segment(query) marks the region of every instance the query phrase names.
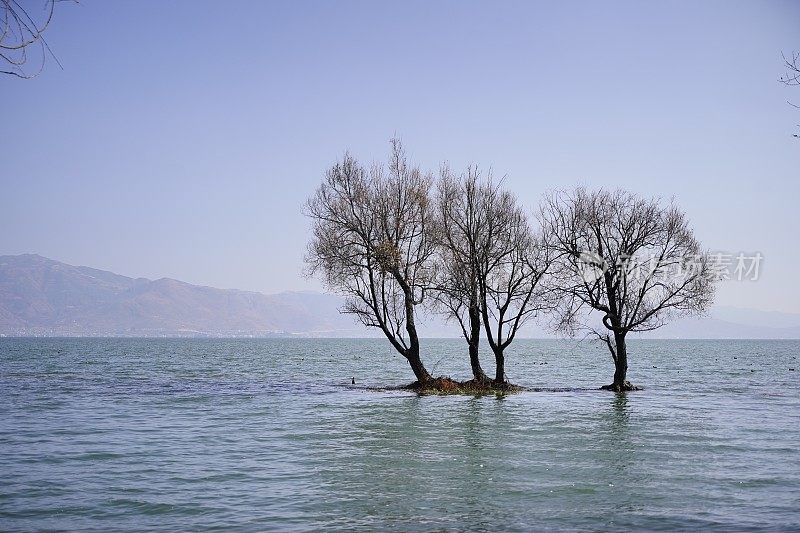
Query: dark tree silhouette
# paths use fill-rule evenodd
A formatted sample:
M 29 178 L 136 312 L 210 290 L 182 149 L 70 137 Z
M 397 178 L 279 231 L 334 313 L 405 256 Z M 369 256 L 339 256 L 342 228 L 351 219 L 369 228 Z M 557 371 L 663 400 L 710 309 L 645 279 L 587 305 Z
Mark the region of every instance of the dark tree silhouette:
M 620 391 L 634 388 L 627 379 L 628 357 L 626 339 L 627 333 L 655 330 L 673 316 L 703 312 L 711 304 L 714 292 L 714 272 L 709 260 L 692 233 L 684 214 L 673 205 L 661 206 L 657 200 L 646 200 L 626 192 L 589 191 L 579 188 L 571 193 L 555 192 L 543 201 L 541 212 L 544 233 L 548 236 L 548 245 L 556 259 L 553 266 L 553 289 L 559 298 L 554 328 L 572 334 L 579 330 L 587 330 L 606 343 L 615 364 L 614 382 L 604 388 Z M 591 320 L 593 315 L 600 318 L 599 322 Z
M 486 211 L 483 207 L 483 192 L 479 183 L 480 175 L 475 167 L 470 167 L 465 175 L 456 178 L 447 166 L 441 168 L 437 190 L 435 228 L 433 232 L 436 243 L 436 275 L 432 292 L 434 309 L 457 322 L 468 345 L 470 364 L 474 381 L 484 383 L 491 381 L 482 368 L 479 358 L 479 346 L 482 322 L 477 251 L 484 230 Z
M 435 231 L 437 267 L 433 294 L 437 309 L 458 322 L 469 347 L 470 362 L 474 380 L 481 383 L 490 381 L 481 367 L 478 354 L 482 325 L 495 359 L 495 384 L 505 384 L 505 350 L 511 343 L 520 327 L 534 314 L 545 307 L 540 282 L 547 269 L 547 252 L 533 232 L 524 213 L 511 193 L 503 190 L 492 179 L 490 173 L 484 181 L 476 166 L 468 168 L 465 174 L 457 177 L 445 166 L 439 174 Z
M 397 351 L 406 358 L 420 385 L 432 380 L 420 357 L 420 348 L 415 319 L 415 307 L 423 302 L 432 277 L 431 260 L 433 248 L 428 229 L 431 213 L 429 200 L 432 178 L 409 164 L 399 141 L 393 140 L 388 169 L 375 164 L 368 171 L 348 154 L 328 171 L 322 184 L 306 206 L 306 213 L 312 220 L 312 238 L 309 244 L 306 259 L 311 274 L 319 274 L 330 289 L 347 297 L 343 312 L 355 315 L 365 326 L 379 328 Z
M 542 245 L 542 241 L 533 231 L 525 214 L 514 195 L 490 180 L 479 187 L 479 208 L 482 212 L 482 222 L 476 249 L 478 286 L 481 314 L 487 341 L 495 357 L 495 383 L 502 384 L 506 382 L 505 369 L 505 350 L 513 341 L 520 328 L 539 311 L 548 308 L 549 304 L 544 297 L 544 286 L 541 282 L 547 271 L 549 264 L 548 250 Z
M 48 54 L 61 66 L 59 61 L 53 53 L 43 35 L 53 19 L 55 4 L 62 0 L 44 0 L 42 11 L 35 12 L 22 6 L 17 0 L 0 0 L 0 62 L 0 73 L 21 78 L 32 78 L 39 74 L 43 68 Z M 30 63 L 30 54 L 35 51 L 41 57 L 38 68 L 33 72 L 26 72 L 24 67 Z

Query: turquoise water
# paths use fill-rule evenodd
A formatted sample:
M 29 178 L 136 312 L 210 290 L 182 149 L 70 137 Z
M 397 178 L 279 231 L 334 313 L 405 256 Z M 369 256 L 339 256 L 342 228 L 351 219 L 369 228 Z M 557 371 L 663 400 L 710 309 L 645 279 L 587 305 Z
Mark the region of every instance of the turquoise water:
M 410 370 L 381 340 L 0 339 L 0 530 L 8 530 L 295 530 L 342 529 L 383 530 L 589 530 L 622 529 L 787 530 L 800 528 L 800 389 L 797 370 L 800 341 L 633 341 L 629 379 L 647 389 L 625 395 L 594 390 L 611 379 L 612 366 L 602 346 L 568 341 L 518 340 L 509 356 L 507 375 L 516 383 L 546 389 L 501 397 L 421 397 L 405 391 L 370 391 L 369 387 L 410 382 Z M 425 340 L 425 362 L 435 373 L 467 378 L 468 365 L 462 344 L 454 340 Z

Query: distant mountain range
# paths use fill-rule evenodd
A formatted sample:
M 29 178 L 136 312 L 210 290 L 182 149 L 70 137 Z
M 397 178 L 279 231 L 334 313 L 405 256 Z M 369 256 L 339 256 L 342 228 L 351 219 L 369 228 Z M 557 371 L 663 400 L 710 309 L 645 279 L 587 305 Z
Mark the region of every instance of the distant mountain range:
M 201 336 L 282 335 L 297 333 L 312 335 L 355 335 L 361 330 L 350 317 L 339 314 L 340 298 L 320 293 L 288 292 L 271 295 L 235 290 L 225 290 L 194 285 L 167 278 L 155 280 L 127 277 L 92 268 L 72 266 L 36 255 L 0 256 L 0 334 L 15 335 Z
M 226 290 L 194 285 L 168 278 L 155 280 L 128 277 L 87 267 L 73 266 L 36 255 L 28 255 L 0 256 L 0 336 L 313 336 L 317 337 L 376 336 L 378 332 L 364 328 L 347 315 L 337 312 L 343 303 L 340 297 L 316 292 L 285 292 L 271 295 L 237 290 Z M 800 315 L 723 307 L 716 307 L 707 318 L 678 320 L 646 336 L 660 338 L 800 338 Z M 437 318 L 427 318 L 420 334 L 432 337 L 456 337 L 459 333 L 456 327 Z M 538 325 L 531 325 L 520 335 L 528 337 L 552 337 Z

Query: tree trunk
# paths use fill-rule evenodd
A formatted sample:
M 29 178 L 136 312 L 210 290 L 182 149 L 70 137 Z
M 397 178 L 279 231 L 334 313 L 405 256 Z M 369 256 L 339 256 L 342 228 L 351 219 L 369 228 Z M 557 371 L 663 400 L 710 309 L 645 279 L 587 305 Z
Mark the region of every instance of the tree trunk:
M 470 342 L 469 347 L 469 352 L 471 368 L 474 380 L 481 383 L 490 381 L 488 377 L 482 369 L 479 359 L 479 347 L 477 343 Z
M 496 365 L 495 383 L 500 384 L 505 383 L 504 358 L 504 354 L 502 348 L 498 348 L 494 350 L 495 355 Z
M 480 313 L 478 308 L 474 306 L 469 308 L 470 326 L 469 353 L 471 368 L 474 380 L 480 383 L 489 381 L 488 377 L 483 370 L 480 364 L 479 357 L 479 347 L 481 323 L 480 318 Z
M 627 369 L 628 367 L 627 360 L 627 353 L 626 348 L 625 333 L 615 333 L 614 335 L 616 350 L 615 371 L 613 385 L 616 390 L 624 390 L 631 385 L 626 382 Z
M 418 344 L 415 349 L 409 348 L 406 353 L 405 356 L 409 363 L 417 379 L 420 384 L 425 383 L 433 379 L 424 366 L 420 358 Z
M 415 324 L 413 295 L 404 286 L 405 298 L 406 328 L 409 339 L 409 346 L 406 351 L 405 355 L 420 385 L 433 379 L 424 366 L 420 358 L 420 346 Z

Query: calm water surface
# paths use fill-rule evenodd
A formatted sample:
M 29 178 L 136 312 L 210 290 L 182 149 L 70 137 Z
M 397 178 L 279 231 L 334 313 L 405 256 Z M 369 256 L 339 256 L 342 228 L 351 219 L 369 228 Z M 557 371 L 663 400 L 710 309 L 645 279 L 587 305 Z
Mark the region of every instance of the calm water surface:
M 621 396 L 594 388 L 611 380 L 612 366 L 601 345 L 564 341 L 517 340 L 509 357 L 508 376 L 519 384 L 547 389 L 500 397 L 423 397 L 407 392 L 370 390 L 366 387 L 405 384 L 411 373 L 381 340 L 5 339 L 0 339 L 0 530 L 316 530 L 320 529 L 459 530 L 785 530 L 800 529 L 800 394 L 798 360 L 800 341 L 634 341 L 631 347 L 631 380 L 647 389 Z M 467 378 L 468 365 L 461 342 L 452 340 L 425 340 L 426 362 L 435 373 Z

